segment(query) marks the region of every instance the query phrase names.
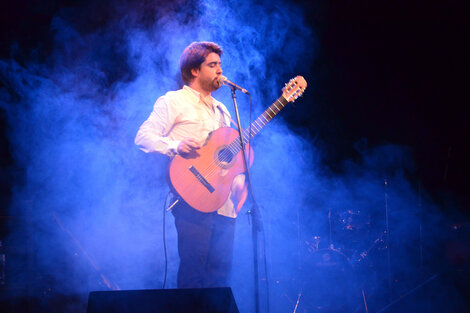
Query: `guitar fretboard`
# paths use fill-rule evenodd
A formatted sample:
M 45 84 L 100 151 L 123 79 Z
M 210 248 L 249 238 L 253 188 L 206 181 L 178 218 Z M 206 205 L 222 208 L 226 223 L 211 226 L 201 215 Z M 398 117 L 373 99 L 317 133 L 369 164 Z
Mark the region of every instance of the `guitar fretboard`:
M 253 137 L 259 133 L 264 126 L 265 126 L 287 105 L 288 101 L 282 96 L 281 96 L 256 119 L 251 125 L 251 127 L 246 128 L 243 132 L 243 139 L 245 144 L 250 141 Z M 228 147 L 228 148 L 233 155 L 236 155 L 241 149 L 241 143 L 239 135 Z M 251 129 L 251 134 L 249 133 Z

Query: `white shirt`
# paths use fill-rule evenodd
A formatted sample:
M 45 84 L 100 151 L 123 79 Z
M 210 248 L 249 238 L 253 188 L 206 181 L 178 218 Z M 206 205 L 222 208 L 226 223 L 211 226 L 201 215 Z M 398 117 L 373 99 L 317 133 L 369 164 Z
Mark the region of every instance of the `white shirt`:
M 210 132 L 222 127 L 230 126 L 230 115 L 226 107 L 220 102 L 216 100 L 211 96 L 203 98 L 201 94 L 188 86 L 184 86 L 181 90 L 168 92 L 157 100 L 149 117 L 140 127 L 136 136 L 135 142 L 141 150 L 147 153 L 151 153 L 155 152 L 167 155 L 171 157 L 177 154 L 177 148 L 181 140 L 185 138 L 193 138 L 201 144 L 205 142 Z M 230 196 L 217 212 L 222 215 L 235 218 L 237 214 Z M 234 184 L 244 183 L 244 175 L 238 175 L 234 180 Z

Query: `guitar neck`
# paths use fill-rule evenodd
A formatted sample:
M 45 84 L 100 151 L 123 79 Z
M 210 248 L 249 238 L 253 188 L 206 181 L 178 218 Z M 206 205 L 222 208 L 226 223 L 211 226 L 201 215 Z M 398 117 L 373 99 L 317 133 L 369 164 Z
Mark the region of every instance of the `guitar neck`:
M 246 143 L 259 133 L 263 127 L 267 125 L 287 104 L 289 102 L 283 97 L 285 96 L 281 96 L 269 107 L 252 123 L 250 127 L 246 128 L 243 132 L 243 137 L 244 143 Z M 238 153 L 241 149 L 240 137 L 237 137 L 230 145 L 230 149 L 234 154 Z

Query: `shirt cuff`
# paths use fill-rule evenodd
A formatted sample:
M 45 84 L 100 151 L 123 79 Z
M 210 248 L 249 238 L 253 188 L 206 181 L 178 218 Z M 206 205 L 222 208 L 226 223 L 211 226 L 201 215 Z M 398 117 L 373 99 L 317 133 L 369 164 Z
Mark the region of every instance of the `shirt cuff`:
M 171 155 L 175 155 L 178 154 L 178 147 L 181 141 L 179 140 L 175 140 L 177 141 L 170 141 L 168 144 L 168 151 Z

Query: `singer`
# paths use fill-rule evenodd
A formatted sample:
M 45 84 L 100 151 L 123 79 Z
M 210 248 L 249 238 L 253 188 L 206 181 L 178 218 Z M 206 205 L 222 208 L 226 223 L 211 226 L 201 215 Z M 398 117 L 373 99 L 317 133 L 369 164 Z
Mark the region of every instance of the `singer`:
M 180 90 L 168 92 L 157 100 L 149 117 L 139 128 L 135 141 L 141 150 L 147 153 L 159 153 L 172 157 L 178 154 L 185 158 L 194 158 L 211 132 L 221 127 L 230 126 L 230 115 L 225 105 L 213 98 L 211 93 L 221 87 L 226 78 L 222 76 L 221 60 L 222 50 L 220 46 L 212 42 L 194 42 L 185 48 L 180 58 L 181 77 L 185 85 Z M 178 236 L 178 250 L 180 261 L 177 278 L 177 288 L 228 287 L 231 266 L 235 224 L 237 214 L 246 199 L 247 191 L 244 174 L 235 177 L 227 201 L 214 213 L 204 213 L 194 209 L 181 199 L 172 209 Z

